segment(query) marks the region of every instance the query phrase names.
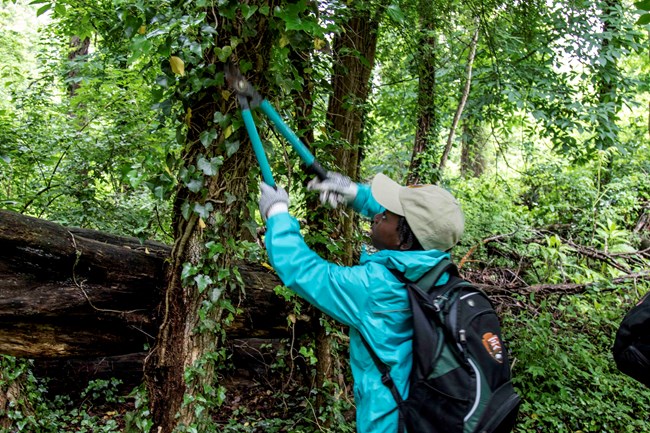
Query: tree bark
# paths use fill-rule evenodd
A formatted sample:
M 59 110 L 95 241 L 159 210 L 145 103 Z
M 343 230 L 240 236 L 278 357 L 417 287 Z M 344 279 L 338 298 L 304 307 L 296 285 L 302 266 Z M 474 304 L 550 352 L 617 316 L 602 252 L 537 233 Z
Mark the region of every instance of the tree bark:
M 340 140 L 333 152 L 336 164 L 340 171 L 354 180 L 358 180 L 360 166 L 364 124 L 367 109 L 366 105 L 370 90 L 370 77 L 374 65 L 379 28 L 379 22 L 387 3 L 382 1 L 373 9 L 361 4 L 351 4 L 349 10 L 350 18 L 342 23 L 343 31 L 336 35 L 333 45 L 333 55 L 332 94 L 329 101 L 327 114 L 328 128 L 331 136 Z M 322 324 L 316 334 L 318 363 L 316 382 L 318 388 L 322 388 L 325 383 L 333 381 L 335 372 L 333 366 L 331 338 Z M 337 216 L 340 222 L 338 238 L 353 239 L 356 227 L 354 218 L 340 211 Z M 343 253 L 339 258 L 344 265 L 351 266 L 355 260 L 354 242 L 346 242 Z M 319 393 L 316 406 L 327 410 L 329 402 Z
M 145 362 L 145 374 L 153 423 L 152 430 L 157 433 L 171 433 L 178 425 L 205 431 L 212 422 L 209 414 L 218 404 L 211 391 L 219 386 L 215 373 L 220 348 L 224 319 L 231 315 L 224 308 L 236 305 L 241 296 L 235 260 L 241 239 L 253 239 L 244 224 L 252 220 L 248 208 L 249 186 L 254 184 L 250 176 L 251 168 L 256 166 L 249 139 L 244 128 L 235 129 L 214 122 L 215 114 L 238 116 L 236 95 L 224 85 L 195 91 L 191 82 L 181 81 L 177 92 L 183 105 L 187 133 L 182 155 L 182 168 L 190 173 L 197 171 L 197 160 L 219 158 L 223 161 L 216 174 L 202 177 L 203 186 L 196 192 L 181 180 L 176 191 L 173 218 L 174 241 L 166 274 L 166 284 L 158 309 L 160 326 L 155 344 Z M 237 43 L 229 60 L 236 64 L 254 65 L 246 77 L 264 95 L 268 89 L 268 67 L 274 34 L 267 17 L 258 13 L 245 20 L 217 21 L 211 10 L 205 17 L 207 23 L 218 32 L 213 37 L 221 44 Z M 216 47 L 204 49 L 200 64 L 187 66 L 198 68 L 197 74 L 214 77 L 212 70 L 222 71 L 225 59 L 220 59 Z M 183 276 L 188 267 L 197 269 L 198 275 L 210 278 L 211 283 L 201 289 L 192 277 Z M 209 143 L 203 143 L 201 133 L 215 130 L 216 139 Z M 207 245 L 210 241 L 222 246 L 222 252 L 211 255 Z M 252 1 L 246 5 L 264 5 L 272 10 L 280 3 Z M 241 142 L 236 152 L 229 154 L 227 143 Z M 202 216 L 195 210 L 198 206 L 206 210 Z M 184 216 L 183 209 L 190 209 Z
M 88 55 L 90 44 L 90 38 L 86 36 L 83 40 L 78 36 L 71 36 L 69 44 L 70 51 L 68 54 L 68 60 L 73 61 L 78 61 L 77 57 Z M 68 78 L 70 81 L 68 84 L 68 97 L 74 97 L 80 86 L 79 82 L 75 81 L 78 72 L 78 68 L 74 67 L 68 72 Z
M 370 76 L 374 65 L 380 18 L 385 8 L 384 1 L 375 11 L 365 8 L 351 9 L 352 16 L 343 24 L 344 30 L 337 35 L 334 42 L 334 56 L 332 82 L 332 95 L 329 101 L 327 117 L 330 134 L 341 141 L 333 153 L 337 164 L 341 171 L 357 181 L 358 178 L 361 158 L 360 147 L 363 141 L 362 136 L 365 116 L 367 111 L 366 105 L 370 89 Z M 342 215 L 344 221 L 341 232 L 341 238 L 350 239 L 354 229 L 353 220 Z M 348 266 L 353 262 L 353 244 L 347 243 L 344 256 Z
M 436 111 L 436 79 L 435 75 L 436 67 L 436 33 L 438 29 L 437 12 L 437 4 L 433 7 L 430 0 L 418 0 L 419 22 L 419 33 L 416 60 L 416 68 L 418 76 L 418 94 L 417 98 L 418 115 L 415 138 L 406 183 L 411 184 L 417 184 L 422 183 L 422 157 L 428 153 L 435 142 L 440 126 Z
M 486 133 L 483 126 L 480 121 L 474 118 L 465 117 L 462 127 L 463 130 L 461 144 L 461 174 L 463 178 L 472 177 L 480 177 L 483 173 L 485 169 L 485 158 L 484 154 L 487 141 Z

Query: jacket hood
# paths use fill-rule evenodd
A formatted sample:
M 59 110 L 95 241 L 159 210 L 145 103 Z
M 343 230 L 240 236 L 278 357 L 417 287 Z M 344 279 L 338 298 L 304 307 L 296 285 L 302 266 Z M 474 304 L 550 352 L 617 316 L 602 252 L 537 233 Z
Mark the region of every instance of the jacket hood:
M 444 252 L 437 250 L 413 251 L 384 250 L 371 254 L 367 253 L 365 246 L 361 252 L 360 264 L 372 262 L 384 265 L 389 269 L 393 269 L 403 274 L 409 281 L 416 281 L 437 264 L 441 259 L 450 257 L 449 253 Z

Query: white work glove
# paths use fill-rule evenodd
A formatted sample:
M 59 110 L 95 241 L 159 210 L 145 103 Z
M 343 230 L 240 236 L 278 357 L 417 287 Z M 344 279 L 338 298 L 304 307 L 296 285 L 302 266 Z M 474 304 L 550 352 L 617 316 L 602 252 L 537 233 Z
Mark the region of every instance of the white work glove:
M 322 204 L 326 204 L 335 209 L 341 203 L 346 205 L 355 199 L 358 191 L 358 187 L 356 183 L 351 181 L 349 177 L 336 172 L 328 171 L 326 179 L 322 180 L 315 178 L 310 181 L 306 187 L 310 190 L 315 190 L 320 191 L 319 197 Z
M 260 213 L 264 221 L 265 221 L 272 216 L 279 213 L 288 212 L 289 198 L 288 193 L 281 187 L 277 186 L 276 188 L 272 187 L 264 182 L 260 182 L 260 188 L 261 192 L 259 202 L 259 207 Z

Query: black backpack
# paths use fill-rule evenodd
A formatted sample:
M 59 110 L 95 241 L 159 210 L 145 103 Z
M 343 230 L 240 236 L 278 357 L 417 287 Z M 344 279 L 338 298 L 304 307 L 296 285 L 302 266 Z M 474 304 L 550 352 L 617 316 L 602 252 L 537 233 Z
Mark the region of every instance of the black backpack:
M 612 351 L 618 369 L 625 374 L 650 387 L 650 294 L 646 294 L 637 305 L 630 310 L 624 317 L 616 334 Z
M 364 341 L 382 375 L 382 381 L 391 391 L 398 404 L 400 424 L 397 432 L 420 433 L 507 433 L 513 430 L 521 401 L 511 383 L 509 359 L 502 340 L 499 320 L 488 297 L 481 291 L 459 277 L 457 268 L 450 260 L 445 259 L 415 283 L 408 281 L 400 274 L 394 274 L 407 285 L 414 322 L 413 355 L 413 365 L 410 377 L 410 391 L 407 399 L 403 400 L 393 383 L 388 366 L 380 361 L 368 344 Z M 448 282 L 439 286 L 435 285 L 445 272 L 450 275 Z

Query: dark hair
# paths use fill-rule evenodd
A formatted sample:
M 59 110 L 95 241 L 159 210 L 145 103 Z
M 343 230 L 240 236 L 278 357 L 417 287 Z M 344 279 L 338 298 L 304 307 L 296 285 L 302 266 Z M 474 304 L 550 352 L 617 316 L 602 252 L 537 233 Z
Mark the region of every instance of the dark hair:
M 400 243 L 401 244 L 410 244 L 411 246 L 408 250 L 422 250 L 424 249 L 414 234 L 404 216 L 400 216 L 398 222 L 397 227 Z

